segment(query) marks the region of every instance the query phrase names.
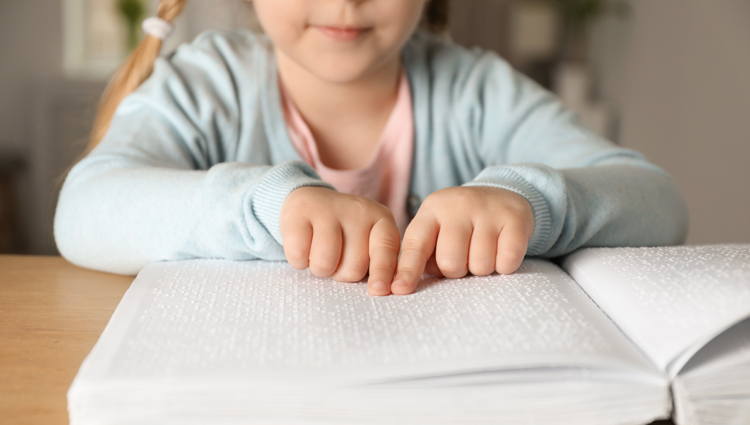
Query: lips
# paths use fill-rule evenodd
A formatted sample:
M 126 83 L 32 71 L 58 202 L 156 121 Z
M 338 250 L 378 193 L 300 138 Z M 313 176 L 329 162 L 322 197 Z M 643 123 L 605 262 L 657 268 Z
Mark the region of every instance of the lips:
M 351 27 L 327 26 L 315 26 L 315 28 L 322 32 L 325 35 L 337 41 L 354 41 L 371 31 L 371 28 Z

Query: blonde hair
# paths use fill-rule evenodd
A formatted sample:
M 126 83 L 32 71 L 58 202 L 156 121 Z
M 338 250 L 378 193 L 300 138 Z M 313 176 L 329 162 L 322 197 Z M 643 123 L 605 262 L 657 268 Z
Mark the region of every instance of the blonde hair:
M 162 45 L 162 40 L 152 35 L 147 35 L 138 45 L 109 83 L 102 97 L 90 136 L 86 153 L 90 152 L 104 136 L 108 130 L 117 107 L 124 98 L 138 88 L 152 73 L 154 64 L 160 53 Z M 181 13 L 187 0 L 160 0 L 156 16 L 171 23 Z
M 159 55 L 162 45 L 162 40 L 148 34 L 139 44 L 109 83 L 102 97 L 84 156 L 93 150 L 107 132 L 117 107 L 124 98 L 135 90 L 151 75 L 155 62 Z M 431 0 L 425 10 L 421 27 L 433 32 L 440 33 L 447 31 L 450 0 Z M 171 22 L 182 12 L 187 0 L 160 0 L 156 17 Z

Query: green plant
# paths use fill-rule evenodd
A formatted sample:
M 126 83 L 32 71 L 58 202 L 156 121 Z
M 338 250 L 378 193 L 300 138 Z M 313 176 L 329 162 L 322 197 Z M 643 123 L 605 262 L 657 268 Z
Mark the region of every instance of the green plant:
M 625 16 L 630 10 L 630 5 L 627 0 L 544 0 L 555 8 L 562 19 L 563 24 L 561 34 L 559 61 L 587 62 L 589 38 L 589 31 L 594 21 L 604 15 L 610 13 Z
M 127 36 L 127 51 L 129 52 L 135 49 L 139 42 L 140 36 L 140 25 L 146 14 L 146 7 L 143 0 L 117 0 L 117 10 L 126 22 Z
M 629 4 L 623 0 L 547 0 L 555 7 L 557 8 L 565 23 L 571 30 L 576 31 L 583 30 L 599 17 L 607 13 L 613 12 L 622 15 L 628 12 Z

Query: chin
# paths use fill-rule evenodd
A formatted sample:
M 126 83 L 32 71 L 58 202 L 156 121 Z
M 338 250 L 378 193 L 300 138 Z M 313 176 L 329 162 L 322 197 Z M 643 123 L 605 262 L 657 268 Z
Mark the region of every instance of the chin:
M 308 69 L 320 78 L 331 83 L 351 83 L 369 75 L 378 69 L 378 63 L 374 60 L 364 60 L 361 58 L 344 57 L 338 56 L 337 57 L 327 58 L 327 60 L 317 60 Z

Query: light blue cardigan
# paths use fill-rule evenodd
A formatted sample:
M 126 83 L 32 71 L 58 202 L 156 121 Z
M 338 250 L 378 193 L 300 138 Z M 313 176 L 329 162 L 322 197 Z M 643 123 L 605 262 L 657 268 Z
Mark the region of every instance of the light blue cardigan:
M 97 148 L 70 171 L 60 196 L 55 219 L 55 236 L 60 253 L 75 265 L 116 273 L 133 274 L 152 261 L 203 257 L 284 260 L 278 217 L 284 198 L 296 188 L 313 185 L 326 186 L 300 158 L 287 135 L 278 88 L 275 58 L 268 39 L 245 30 L 231 33 L 208 32 L 170 57 L 158 60 L 151 78 L 121 103 L 109 131 Z M 563 109 L 558 99 L 512 69 L 494 53 L 465 49 L 425 33 L 416 33 L 402 52 L 413 95 L 415 127 L 415 151 L 408 203 L 413 215 L 424 198 L 438 189 L 461 185 L 484 185 L 508 189 L 524 196 L 532 206 L 536 225 L 527 254 L 555 257 L 583 246 L 632 246 L 677 244 L 684 240 L 688 215 L 676 185 L 668 175 L 635 152 L 617 147 L 579 126 L 573 114 Z

